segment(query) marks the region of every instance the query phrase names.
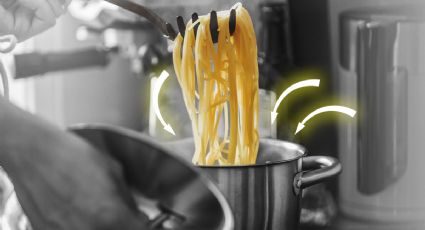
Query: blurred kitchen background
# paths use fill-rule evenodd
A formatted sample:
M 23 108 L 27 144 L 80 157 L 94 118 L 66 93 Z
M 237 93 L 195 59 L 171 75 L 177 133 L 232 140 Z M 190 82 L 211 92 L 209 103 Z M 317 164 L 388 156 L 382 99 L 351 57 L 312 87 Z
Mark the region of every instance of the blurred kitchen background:
M 408 133 L 423 139 L 421 131 L 410 133 L 407 127 L 423 114 L 403 106 L 421 106 L 410 103 L 408 99 L 422 98 L 420 86 L 413 94 L 406 95 L 409 86 L 397 72 L 393 81 L 380 77 L 389 65 L 409 60 L 419 64 L 406 67 L 404 74 L 424 77 L 419 60 L 425 61 L 425 48 L 424 31 L 425 13 L 423 0 L 301 0 L 275 1 L 254 0 L 241 1 L 250 12 L 257 32 L 261 87 L 279 95 L 285 88 L 301 79 L 319 78 L 323 81 L 320 89 L 308 89 L 292 94 L 279 109 L 277 133 L 272 129 L 265 136 L 291 140 L 306 146 L 312 155 L 329 155 L 338 157 L 343 162 L 344 172 L 339 178 L 305 192 L 302 204 L 301 229 L 425 229 L 425 199 L 420 193 L 425 194 L 423 182 L 414 180 L 425 172 L 419 168 L 425 158 L 418 156 L 424 149 L 420 142 L 408 141 Z M 163 140 L 179 139 L 190 136 L 190 128 L 172 66 L 170 52 L 171 44 L 147 22 L 132 14 L 98 1 L 87 2 L 75 0 L 70 8 L 70 13 L 61 19 L 56 26 L 45 33 L 21 44 L 16 51 L 14 59 L 8 56 L 12 76 L 11 83 L 11 99 L 22 107 L 62 127 L 80 123 L 104 123 L 122 126 L 144 132 Z M 213 9 L 227 9 L 237 2 L 226 0 L 138 0 L 174 24 L 176 15 L 183 15 L 187 21 L 193 11 L 201 15 Z M 320 118 L 297 137 L 292 136 L 298 123 L 313 108 L 332 103 L 356 106 L 358 101 L 364 101 L 364 114 L 359 107 L 359 121 L 340 120 L 335 116 L 328 119 Z M 177 136 L 173 137 L 164 131 L 154 116 L 151 101 L 151 82 L 164 68 L 173 74 L 161 91 L 160 106 L 165 120 L 172 124 Z M 265 92 L 265 115 L 270 111 L 276 96 Z M 369 123 L 361 121 L 362 115 L 371 117 Z M 364 92 L 364 98 L 355 92 Z M 347 79 L 351 76 L 359 81 Z M 407 7 L 416 11 L 403 10 Z M 407 40 L 402 40 L 403 32 Z

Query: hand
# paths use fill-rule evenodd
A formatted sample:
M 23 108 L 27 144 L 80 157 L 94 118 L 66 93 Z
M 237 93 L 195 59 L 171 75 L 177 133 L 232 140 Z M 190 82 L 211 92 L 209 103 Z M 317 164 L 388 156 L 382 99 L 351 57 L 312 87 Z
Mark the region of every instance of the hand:
M 0 36 L 10 34 L 15 35 L 19 41 L 23 41 L 46 30 L 55 25 L 57 18 L 66 12 L 66 8 L 72 0 L 0 0 Z
M 147 218 L 139 213 L 123 177 L 120 164 L 99 151 L 75 135 L 63 131 L 31 115 L 0 99 L 0 159 L 0 163 L 4 168 L 13 182 L 18 199 L 33 228 L 37 230 L 114 230 L 118 229 L 135 230 L 141 230 L 146 229 Z

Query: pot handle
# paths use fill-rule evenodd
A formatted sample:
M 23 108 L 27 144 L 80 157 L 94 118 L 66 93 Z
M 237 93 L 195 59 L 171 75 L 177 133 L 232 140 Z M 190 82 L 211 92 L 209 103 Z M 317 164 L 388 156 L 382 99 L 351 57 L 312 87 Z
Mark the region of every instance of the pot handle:
M 309 156 L 311 157 L 306 157 L 302 159 L 302 172 L 298 173 L 295 177 L 294 182 L 294 187 L 296 194 L 300 190 L 322 182 L 327 179 L 337 175 L 342 171 L 342 167 L 338 160 L 332 157 L 324 156 Z

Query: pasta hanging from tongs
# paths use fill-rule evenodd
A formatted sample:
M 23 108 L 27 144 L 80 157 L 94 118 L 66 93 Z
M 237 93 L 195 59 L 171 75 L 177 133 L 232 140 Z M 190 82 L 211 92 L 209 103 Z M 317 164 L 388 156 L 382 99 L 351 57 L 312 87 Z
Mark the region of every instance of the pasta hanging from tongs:
M 211 31 L 210 27 L 211 19 L 209 15 L 199 17 L 197 21 L 187 23 L 184 37 L 180 34 L 176 37 L 173 57 L 175 70 L 183 95 L 186 107 L 191 120 L 195 145 L 195 153 L 192 162 L 197 165 L 221 165 L 226 166 L 255 164 L 259 143 L 258 125 L 259 107 L 259 97 L 257 47 L 255 33 L 249 13 L 239 2 L 234 7 L 236 14 L 236 24 L 235 31 L 230 31 L 229 26 L 230 11 L 222 11 L 217 13 L 218 31 Z M 212 33 L 218 32 L 217 42 L 213 42 Z M 224 127 L 224 133 L 219 134 L 219 127 L 222 123 Z

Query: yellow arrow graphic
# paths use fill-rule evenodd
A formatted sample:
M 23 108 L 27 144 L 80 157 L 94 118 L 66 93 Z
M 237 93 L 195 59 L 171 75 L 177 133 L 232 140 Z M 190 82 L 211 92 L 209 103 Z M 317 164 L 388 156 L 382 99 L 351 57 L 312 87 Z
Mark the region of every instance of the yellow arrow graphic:
M 317 115 L 327 112 L 337 112 L 345 114 L 349 116 L 354 117 L 356 114 L 358 112 L 350 108 L 342 106 L 332 105 L 333 106 L 328 106 L 320 108 L 309 114 L 303 121 L 298 124 L 295 134 L 299 133 L 301 130 L 305 128 L 305 124 L 311 119 Z
M 274 109 L 271 113 L 271 121 L 272 125 L 274 123 L 276 119 L 278 114 L 277 111 L 278 108 L 284 99 L 286 97 L 291 93 L 296 90 L 301 88 L 308 87 L 319 87 L 320 85 L 320 80 L 318 79 L 309 79 L 311 80 L 307 80 L 296 83 L 287 88 L 280 96 L 277 101 L 275 105 Z
M 166 71 L 163 71 L 159 77 L 155 82 L 155 87 L 154 85 L 153 93 L 152 98 L 153 96 L 153 106 L 155 113 L 158 118 L 158 119 L 164 127 L 164 131 L 165 130 L 173 135 L 175 135 L 175 133 L 173 129 L 170 124 L 167 124 L 163 118 L 161 113 L 159 107 L 158 99 L 160 90 L 165 81 L 168 79 L 169 75 L 170 74 Z

